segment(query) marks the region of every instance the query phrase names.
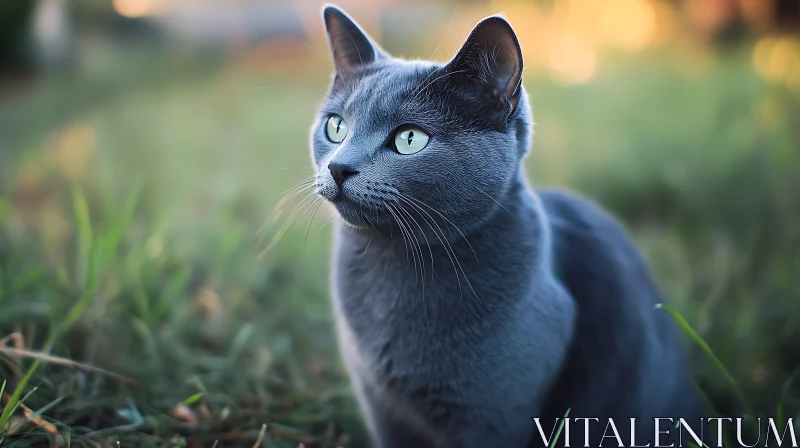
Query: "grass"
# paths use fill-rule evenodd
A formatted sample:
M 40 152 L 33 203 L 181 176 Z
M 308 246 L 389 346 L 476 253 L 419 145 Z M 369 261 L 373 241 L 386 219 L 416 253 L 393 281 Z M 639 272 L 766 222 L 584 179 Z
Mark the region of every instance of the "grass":
M 109 60 L 75 79 L 46 80 L 29 93 L 6 98 L 0 107 L 0 333 L 9 336 L 0 347 L 1 446 L 213 446 L 325 446 L 364 446 L 366 434 L 338 358 L 327 296 L 330 215 L 292 225 L 272 252 L 257 258 L 277 228 L 257 234 L 282 194 L 310 174 L 307 131 L 326 79 L 315 75 L 281 76 L 236 63 L 194 64 Z M 800 367 L 800 327 L 794 318 L 800 314 L 800 175 L 798 95 L 761 82 L 751 70 L 746 52 L 714 57 L 701 72 L 685 74 L 681 56 L 660 54 L 610 59 L 610 68 L 592 83 L 571 89 L 554 85 L 535 72 L 526 79 L 537 123 L 534 150 L 527 163 L 534 184 L 568 186 L 601 202 L 626 224 L 652 266 L 673 311 L 685 325 L 697 383 L 717 412 L 740 417 L 749 407 L 756 415 L 800 418 L 800 384 L 792 380 Z M 326 72 L 328 66 L 296 72 Z

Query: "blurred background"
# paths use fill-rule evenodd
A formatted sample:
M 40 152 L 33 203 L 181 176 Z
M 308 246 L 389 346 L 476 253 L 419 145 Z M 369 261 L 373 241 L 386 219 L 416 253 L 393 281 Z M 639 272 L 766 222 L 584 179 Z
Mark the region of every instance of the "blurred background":
M 306 0 L 3 0 L 0 4 L 0 339 L 0 442 L 24 446 L 142 446 L 365 446 L 364 429 L 339 361 L 329 311 L 327 276 L 332 215 L 325 207 L 314 214 L 290 199 L 287 212 L 274 220 L 276 205 L 285 192 L 312 175 L 307 134 L 332 72 L 319 2 Z M 416 0 L 343 0 L 338 3 L 393 55 L 445 61 L 454 55 L 477 20 L 501 12 L 515 28 L 525 55 L 525 80 L 536 120 L 533 152 L 526 163 L 534 185 L 569 187 L 604 204 L 630 229 L 670 302 L 714 354 L 688 336 L 697 386 L 707 395 L 709 412 L 800 419 L 800 385 L 793 381 L 800 366 L 800 39 L 800 0 L 474 0 L 431 2 Z

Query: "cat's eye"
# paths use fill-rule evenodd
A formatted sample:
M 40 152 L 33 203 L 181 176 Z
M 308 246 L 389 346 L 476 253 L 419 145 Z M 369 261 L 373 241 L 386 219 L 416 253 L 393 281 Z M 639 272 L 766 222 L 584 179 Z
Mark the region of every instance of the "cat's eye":
M 327 138 L 334 143 L 341 143 L 347 135 L 348 127 L 346 123 L 342 117 L 337 115 L 331 115 L 327 121 L 325 130 Z
M 396 132 L 394 140 L 394 146 L 397 152 L 401 154 L 408 155 L 416 153 L 425 148 L 429 141 L 430 137 L 424 130 L 412 125 L 407 125 L 402 127 Z

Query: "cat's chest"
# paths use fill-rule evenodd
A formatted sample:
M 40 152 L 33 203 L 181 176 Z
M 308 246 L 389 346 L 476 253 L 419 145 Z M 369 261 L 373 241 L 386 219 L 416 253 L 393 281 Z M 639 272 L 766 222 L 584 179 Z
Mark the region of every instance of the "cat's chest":
M 365 264 L 358 261 L 334 269 L 345 269 L 349 271 L 338 273 L 334 291 L 334 299 L 340 326 L 349 334 L 344 340 L 358 352 L 358 357 L 373 370 L 388 375 L 409 373 L 399 370 L 425 370 L 424 365 L 432 358 L 439 357 L 449 338 L 450 328 L 458 319 L 458 315 L 451 315 L 449 320 L 441 320 L 441 311 L 437 305 L 444 301 L 448 293 L 447 288 L 435 284 L 430 277 L 423 282 L 422 273 L 399 263 L 383 263 Z
M 386 364 L 386 372 L 395 371 L 398 365 L 421 364 L 430 356 L 436 356 L 443 341 L 439 336 L 452 323 L 440 320 L 440 306 L 448 300 L 449 291 L 446 282 L 437 278 L 429 257 L 423 268 L 421 261 L 403 255 L 380 253 L 353 256 L 341 256 L 333 266 L 335 307 L 341 322 L 351 334 L 350 341 L 370 364 L 381 365 Z
M 454 267 L 445 253 L 438 253 L 434 247 L 424 262 L 411 256 L 385 254 L 371 258 L 342 256 L 334 266 L 334 299 L 344 354 L 350 358 L 353 365 L 390 389 L 411 391 L 431 383 L 430 378 L 457 377 L 457 373 L 469 360 L 484 358 L 480 353 L 486 335 L 498 329 L 493 323 L 497 310 L 489 310 L 483 304 L 492 302 L 497 303 L 502 290 L 484 288 L 478 270 L 468 261 L 462 261 Z M 475 273 L 468 280 L 459 268 Z
M 402 404 L 433 418 L 445 418 L 450 408 L 464 404 L 464 392 L 474 387 L 474 378 L 480 375 L 481 368 L 472 368 L 478 356 L 480 345 L 461 340 L 458 333 L 437 324 L 425 317 L 412 318 L 401 310 L 389 311 L 385 314 L 371 310 L 359 312 L 351 309 L 349 313 L 337 312 L 340 348 L 348 368 L 370 395 L 396 405 Z M 414 294 L 414 289 L 410 288 L 409 294 Z M 342 305 L 337 298 L 337 307 Z M 465 376 L 464 369 L 471 373 Z M 403 319 L 398 319 L 397 315 L 403 315 Z M 369 301 L 370 295 L 363 298 Z
M 482 271 L 468 260 L 451 262 L 452 253 L 440 247 L 423 247 L 422 255 L 409 251 L 385 251 L 362 254 L 342 253 L 333 267 L 334 279 L 334 290 L 340 311 L 346 316 L 350 326 L 361 342 L 366 345 L 377 344 L 377 340 L 401 341 L 415 353 L 426 347 L 434 350 L 446 343 L 451 335 L 473 325 L 482 318 L 479 294 L 491 301 L 498 291 L 485 290 Z M 385 352 L 382 347 L 377 351 Z

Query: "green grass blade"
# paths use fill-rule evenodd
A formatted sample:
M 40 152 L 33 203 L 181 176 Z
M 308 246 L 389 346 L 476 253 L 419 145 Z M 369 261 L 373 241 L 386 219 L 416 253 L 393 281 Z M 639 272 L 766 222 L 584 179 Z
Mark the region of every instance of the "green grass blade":
M 254 333 L 255 328 L 251 323 L 245 323 L 236 334 L 230 349 L 229 357 L 232 361 L 238 358 L 244 350 L 248 343 Z
M 27 418 L 17 426 L 11 428 L 12 430 L 17 427 L 20 427 L 29 422 L 41 416 L 46 412 L 51 409 L 63 400 L 66 397 L 62 396 L 52 401 L 43 407 L 39 409 L 29 417 Z M 21 402 L 25 402 L 24 398 Z
M 11 415 L 13 415 L 20 406 L 20 405 L 24 403 L 35 393 L 38 388 L 38 386 L 37 386 L 27 393 L 19 400 L 17 402 L 14 406 L 11 411 Z
M 96 285 L 87 290 L 75 304 L 70 309 L 67 313 L 66 316 L 59 327 L 57 334 L 62 334 L 68 330 L 71 326 L 75 324 L 80 317 L 84 314 L 96 292 Z
M 77 186 L 72 189 L 73 210 L 78 226 L 79 233 L 84 250 L 87 244 L 92 240 L 92 229 L 87 200 L 82 190 Z
M 106 256 L 112 256 L 116 253 L 120 243 L 131 223 L 137 206 L 139 202 L 140 194 L 142 190 L 143 182 L 139 181 L 130 190 L 118 216 L 109 227 L 107 231 L 107 237 L 105 241 L 106 252 Z
M 45 351 L 49 351 L 51 343 L 75 324 L 85 312 L 88 307 L 91 303 L 99 286 L 100 276 L 99 272 L 102 248 L 99 245 L 94 248 L 89 274 L 89 282 L 85 290 L 77 302 L 71 307 L 58 327 L 51 337 Z
M 741 405 L 742 405 L 753 420 L 756 421 L 756 416 L 746 399 L 739 385 L 724 365 L 718 358 L 710 347 L 695 331 L 688 323 L 675 309 L 668 305 L 664 304 L 658 304 L 657 308 L 663 309 L 669 313 L 687 335 L 696 342 L 711 360 L 726 379 Z
M 9 399 L 0 417 L 0 430 L 5 427 L 13 412 L 16 408 L 18 402 L 27 384 L 41 361 L 36 360 L 31 366 L 26 374 L 22 379 L 15 389 L 13 394 Z
M 794 381 L 800 374 L 800 369 L 798 369 L 787 379 L 782 388 L 779 402 L 777 406 L 776 413 L 776 419 L 780 426 L 785 428 L 785 423 L 784 419 L 785 415 L 785 401 L 787 397 L 790 387 Z
M 0 417 L 0 431 L 5 427 L 14 411 L 17 409 L 19 403 L 29 396 L 32 391 L 21 400 L 20 399 L 24 391 L 24 390 L 40 363 L 40 360 L 36 359 L 33 363 L 25 375 L 15 389 L 12 395 L 9 399 Z
M 198 402 L 204 395 L 204 393 L 200 392 L 195 394 L 191 396 L 182 401 L 181 404 L 186 406 L 190 406 Z
M 78 233 L 78 251 L 76 255 L 76 280 L 80 286 L 85 287 L 88 280 L 88 268 L 92 239 L 92 230 L 88 204 L 85 195 L 78 186 L 74 186 L 72 190 L 72 202 Z
M 566 420 L 571 412 L 571 408 L 568 408 L 564 416 L 557 429 L 555 436 L 551 442 L 549 448 L 554 448 L 558 439 L 559 439 L 565 425 Z

